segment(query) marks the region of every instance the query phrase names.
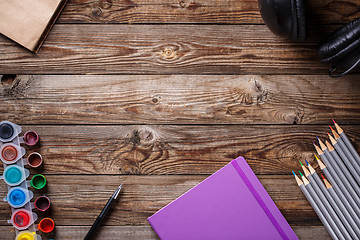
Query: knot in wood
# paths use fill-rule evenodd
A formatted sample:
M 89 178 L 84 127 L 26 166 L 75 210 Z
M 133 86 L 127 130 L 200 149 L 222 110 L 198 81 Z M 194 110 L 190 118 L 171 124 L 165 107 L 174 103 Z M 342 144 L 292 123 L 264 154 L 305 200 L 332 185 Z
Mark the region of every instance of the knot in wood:
M 113 1 L 111 0 L 104 0 L 99 2 L 99 6 L 104 9 L 108 9 L 112 7 L 113 3 Z
M 140 128 L 134 129 L 129 139 L 129 143 L 130 141 L 134 146 L 141 147 L 146 147 L 153 146 L 153 144 L 157 141 L 158 137 L 156 136 L 158 136 L 154 130 L 149 127 L 144 127 L 146 126 Z
M 159 102 L 159 98 L 157 97 L 153 97 L 151 101 L 153 102 L 151 103 L 158 104 Z
M 175 52 L 172 48 L 167 48 L 169 47 L 165 48 L 163 51 L 163 54 L 162 54 L 166 59 L 170 59 L 175 57 L 176 53 Z
M 102 11 L 100 7 L 95 7 L 94 9 L 93 7 L 92 14 L 92 15 L 97 17 L 101 15 Z
M 180 7 L 185 8 L 186 7 L 186 3 L 184 1 L 180 1 L 179 3 Z
M 1 85 L 11 85 L 14 81 L 16 78 L 16 74 L 5 74 L 1 76 L 0 74 L 1 80 Z
M 8 75 L 3 75 L 1 78 L 1 82 L 0 89 L 2 92 L 2 94 L 0 90 L 0 95 L 1 95 L 5 98 L 10 99 L 18 99 L 26 97 L 33 96 L 34 92 L 37 88 L 35 87 L 36 83 L 32 76 L 27 75 L 23 76 L 19 75 L 10 74 Z

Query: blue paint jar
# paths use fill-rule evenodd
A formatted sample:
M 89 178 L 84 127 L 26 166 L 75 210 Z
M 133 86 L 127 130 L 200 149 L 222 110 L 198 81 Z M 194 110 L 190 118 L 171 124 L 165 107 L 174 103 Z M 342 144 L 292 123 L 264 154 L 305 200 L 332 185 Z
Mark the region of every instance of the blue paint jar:
M 33 196 L 33 193 L 30 191 L 21 187 L 13 187 L 15 188 L 11 188 L 7 195 L 7 196 L 5 199 L 12 207 L 17 208 L 23 207 L 26 203 L 30 201 L 30 200 Z

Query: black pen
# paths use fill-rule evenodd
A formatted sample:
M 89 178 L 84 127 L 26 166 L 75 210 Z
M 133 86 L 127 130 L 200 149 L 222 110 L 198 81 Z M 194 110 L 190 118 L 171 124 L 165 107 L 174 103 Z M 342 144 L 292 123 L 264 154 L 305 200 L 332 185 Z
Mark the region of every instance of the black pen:
M 101 212 L 97 218 L 94 222 L 92 226 L 85 237 L 84 240 L 91 240 L 94 236 L 97 230 L 106 216 L 108 212 L 111 208 L 118 196 L 121 190 L 123 184 L 121 184 L 118 188 L 113 194 L 110 198 Z

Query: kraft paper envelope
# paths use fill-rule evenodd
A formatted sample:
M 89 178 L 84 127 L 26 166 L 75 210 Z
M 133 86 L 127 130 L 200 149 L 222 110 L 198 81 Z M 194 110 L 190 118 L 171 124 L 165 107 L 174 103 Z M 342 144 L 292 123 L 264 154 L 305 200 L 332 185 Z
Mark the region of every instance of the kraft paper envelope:
M 34 52 L 38 51 L 51 28 L 67 1 L 68 0 L 0 0 L 0 33 L 1 33 L 28 49 Z

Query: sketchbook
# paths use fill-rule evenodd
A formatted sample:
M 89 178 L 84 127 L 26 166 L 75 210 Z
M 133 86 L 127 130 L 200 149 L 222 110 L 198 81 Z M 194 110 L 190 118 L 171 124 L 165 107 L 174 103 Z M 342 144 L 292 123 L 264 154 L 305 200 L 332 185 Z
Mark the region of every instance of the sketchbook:
M 166 240 L 189 239 L 204 240 L 239 239 L 250 240 L 252 239 L 257 240 L 298 239 L 296 235 L 243 157 L 239 157 L 228 164 L 184 194 L 148 218 L 149 223 L 161 239 Z
M 43 42 L 67 1 L 68 0 L 0 0 L 0 32 L 4 35 L 28 49 L 34 52 L 38 51 Z

